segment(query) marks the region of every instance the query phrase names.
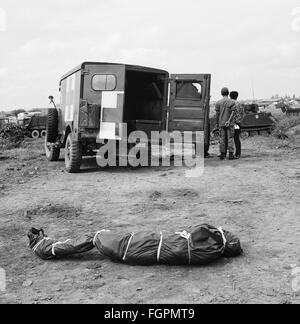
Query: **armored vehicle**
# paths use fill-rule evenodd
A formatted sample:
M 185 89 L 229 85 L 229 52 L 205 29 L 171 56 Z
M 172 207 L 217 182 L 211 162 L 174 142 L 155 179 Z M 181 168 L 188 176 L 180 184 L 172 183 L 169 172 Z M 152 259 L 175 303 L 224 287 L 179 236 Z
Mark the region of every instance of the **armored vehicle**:
M 268 133 L 270 134 L 275 124 L 275 121 L 271 113 L 261 112 L 260 111 L 259 106 L 256 104 L 244 104 L 245 116 L 241 123 L 241 128 L 243 133 L 247 133 L 249 136 L 257 134 Z

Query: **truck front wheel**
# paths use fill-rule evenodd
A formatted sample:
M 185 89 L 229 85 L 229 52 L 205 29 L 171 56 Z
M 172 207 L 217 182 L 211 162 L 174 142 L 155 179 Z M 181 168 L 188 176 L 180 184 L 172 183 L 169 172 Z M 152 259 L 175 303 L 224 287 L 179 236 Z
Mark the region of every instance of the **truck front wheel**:
M 72 173 L 78 173 L 80 170 L 82 159 L 82 147 L 80 143 L 72 140 L 72 134 L 69 134 L 66 142 L 65 151 L 65 163 L 67 172 Z

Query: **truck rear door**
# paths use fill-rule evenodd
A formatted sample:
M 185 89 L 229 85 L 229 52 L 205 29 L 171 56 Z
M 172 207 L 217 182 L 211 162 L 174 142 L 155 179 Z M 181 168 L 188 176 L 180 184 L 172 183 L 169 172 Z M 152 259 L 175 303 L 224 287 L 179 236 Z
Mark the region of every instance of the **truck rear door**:
M 86 128 L 97 129 L 98 131 L 97 141 L 108 140 L 122 140 L 122 134 L 123 111 L 124 101 L 125 71 L 125 67 L 121 65 L 95 64 L 86 64 L 84 72 L 83 101 L 83 105 L 81 108 L 81 116 L 80 121 L 81 127 L 85 126 Z
M 170 76 L 170 95 L 169 110 L 167 124 L 167 128 L 169 132 L 178 131 L 184 132 L 185 131 L 204 131 L 205 133 L 209 133 L 209 108 L 210 96 L 211 74 L 175 74 Z

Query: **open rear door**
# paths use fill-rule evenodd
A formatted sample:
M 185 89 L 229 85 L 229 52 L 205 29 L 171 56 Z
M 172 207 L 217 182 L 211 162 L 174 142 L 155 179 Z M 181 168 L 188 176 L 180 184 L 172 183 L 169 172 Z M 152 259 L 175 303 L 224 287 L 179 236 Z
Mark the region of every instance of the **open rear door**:
M 209 146 L 210 135 L 209 122 L 210 95 L 211 75 L 209 74 L 173 74 L 170 79 L 170 98 L 169 109 L 168 128 L 169 132 L 178 131 L 184 132 L 185 131 L 204 131 L 205 141 L 205 145 Z

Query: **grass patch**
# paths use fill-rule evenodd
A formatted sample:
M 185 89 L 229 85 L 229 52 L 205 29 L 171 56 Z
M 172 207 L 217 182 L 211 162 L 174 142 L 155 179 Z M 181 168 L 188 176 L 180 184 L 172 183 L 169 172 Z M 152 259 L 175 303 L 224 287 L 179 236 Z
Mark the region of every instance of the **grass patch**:
M 42 140 L 25 139 L 18 147 L 10 147 L 10 149 L 2 150 L 2 153 L 0 150 L 0 160 L 4 161 L 9 160 L 16 160 L 19 162 L 25 162 L 29 161 L 34 160 L 43 156 L 44 156 L 43 141 L 44 140 Z
M 26 138 L 22 143 L 20 147 L 7 150 L 3 151 L 0 150 L 0 184 L 15 184 L 13 183 L 23 184 L 29 181 L 30 179 L 38 177 L 43 173 L 47 172 L 47 165 L 44 151 L 43 146 L 43 139 L 38 140 L 30 139 Z

